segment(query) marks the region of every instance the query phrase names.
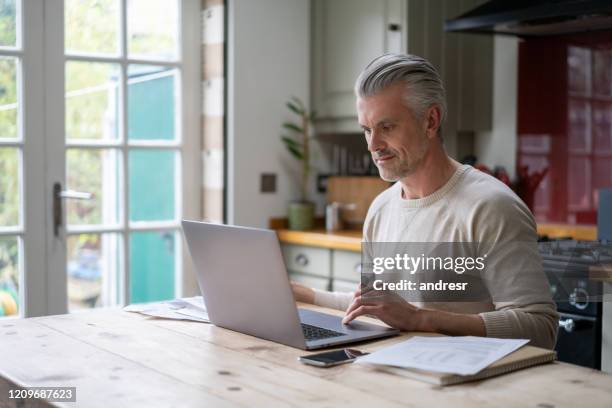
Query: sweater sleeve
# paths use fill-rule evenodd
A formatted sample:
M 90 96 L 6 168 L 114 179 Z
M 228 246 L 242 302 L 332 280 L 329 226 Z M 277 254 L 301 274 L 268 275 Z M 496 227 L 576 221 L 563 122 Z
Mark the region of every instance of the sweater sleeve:
M 353 297 L 353 293 L 347 292 L 336 292 L 324 291 L 317 289 L 313 289 L 314 293 L 314 304 L 320 306 L 344 311 L 347 310 L 352 301 Z
M 541 304 L 534 304 L 526 306 L 488 312 L 479 313 L 485 324 L 487 337 L 508 338 L 513 338 L 517 337 L 530 339 L 530 344 L 536 346 L 550 349 L 554 348 L 556 339 L 558 320 L 558 314 L 553 305 L 546 303 Z
M 556 342 L 557 328 L 559 316 L 551 296 L 548 281 L 544 273 L 536 240 L 537 236 L 532 214 L 519 198 L 505 195 L 490 201 L 479 214 L 479 244 L 482 252 L 488 255 L 487 267 L 482 278 L 489 292 L 491 301 L 495 307 L 494 311 L 479 313 L 485 324 L 487 336 L 503 338 L 522 338 L 529 339 L 531 345 L 552 349 Z

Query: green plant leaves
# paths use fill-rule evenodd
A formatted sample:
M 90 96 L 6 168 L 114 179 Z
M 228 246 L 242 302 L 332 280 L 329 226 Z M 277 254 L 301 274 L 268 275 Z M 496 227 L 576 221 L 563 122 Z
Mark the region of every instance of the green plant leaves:
M 286 122 L 288 123 L 283 123 L 283 127 L 289 130 L 291 130 L 299 133 L 303 133 L 303 129 L 299 126 L 293 123 Z
M 298 142 L 286 136 L 282 136 L 281 138 L 290 154 L 299 160 L 303 160 L 303 149 L 302 145 Z
M 299 160 L 303 160 L 304 158 L 302 151 L 297 148 L 293 146 L 287 145 L 288 150 L 295 158 Z
M 301 116 L 304 112 L 302 108 L 301 108 L 295 103 L 290 101 L 286 103 L 286 105 L 290 110 L 296 114 Z
M 298 142 L 294 140 L 287 136 L 282 136 L 281 138 L 285 144 L 285 145 L 289 146 L 290 145 L 296 147 L 301 147 L 301 143 Z

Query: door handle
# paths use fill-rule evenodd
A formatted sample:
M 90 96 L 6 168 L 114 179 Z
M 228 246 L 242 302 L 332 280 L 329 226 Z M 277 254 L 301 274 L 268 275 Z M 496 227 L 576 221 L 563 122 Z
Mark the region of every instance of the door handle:
M 59 236 L 59 231 L 63 223 L 62 214 L 63 214 L 62 199 L 71 199 L 88 200 L 93 198 L 93 194 L 88 192 L 82 192 L 71 190 L 62 190 L 60 182 L 56 182 L 53 186 L 53 210 L 54 232 L 54 236 L 57 237 Z

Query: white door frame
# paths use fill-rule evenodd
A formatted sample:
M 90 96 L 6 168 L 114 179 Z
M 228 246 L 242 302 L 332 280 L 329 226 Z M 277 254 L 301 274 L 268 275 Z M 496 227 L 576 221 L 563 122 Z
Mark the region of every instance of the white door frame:
M 53 186 L 57 181 L 65 189 L 65 120 L 64 97 L 65 92 L 64 67 L 64 13 L 63 0 L 44 0 L 44 48 L 45 52 L 44 71 L 44 111 L 45 141 L 45 190 L 46 206 L 45 210 L 46 220 L 46 241 L 47 293 L 46 314 L 62 314 L 67 312 L 66 238 L 65 229 L 60 227 L 58 237 L 54 234 L 53 199 Z M 66 220 L 64 211 L 61 219 Z
M 45 167 L 45 142 L 44 111 L 44 102 L 40 91 L 44 88 L 44 71 L 43 67 L 44 47 L 43 23 L 44 19 L 44 0 L 28 0 L 21 3 L 21 22 L 18 26 L 22 40 L 22 59 L 20 85 L 22 102 L 20 106 L 21 130 L 24 141 L 23 153 L 22 224 L 24 229 L 23 238 L 23 261 L 20 269 L 24 271 L 20 285 L 20 295 L 23 302 L 23 316 L 35 316 L 48 314 L 47 297 L 46 233 L 47 206 L 44 175 Z

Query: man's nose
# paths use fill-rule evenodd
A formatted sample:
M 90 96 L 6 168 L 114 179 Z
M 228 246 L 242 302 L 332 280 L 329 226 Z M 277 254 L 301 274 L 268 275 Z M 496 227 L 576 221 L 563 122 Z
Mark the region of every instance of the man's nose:
M 383 150 L 385 146 L 383 138 L 382 138 L 380 133 L 376 131 L 372 131 L 370 139 L 368 145 L 368 150 L 373 153 L 379 150 Z

